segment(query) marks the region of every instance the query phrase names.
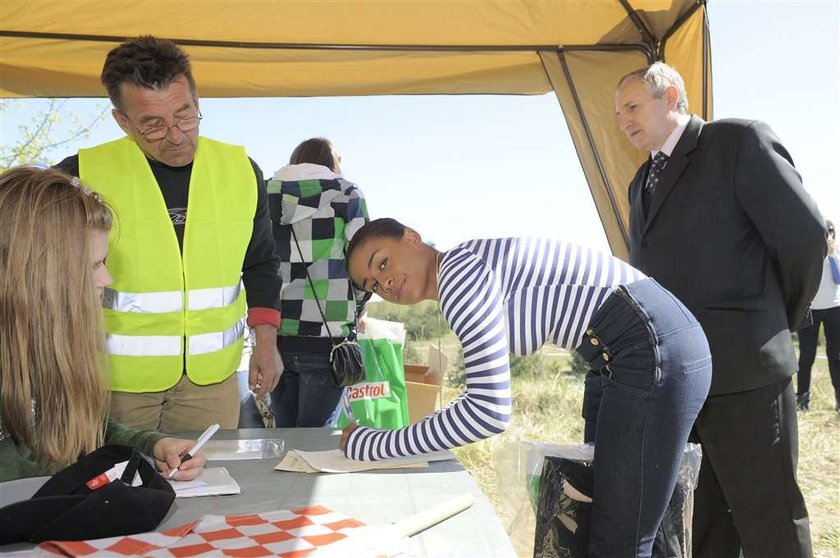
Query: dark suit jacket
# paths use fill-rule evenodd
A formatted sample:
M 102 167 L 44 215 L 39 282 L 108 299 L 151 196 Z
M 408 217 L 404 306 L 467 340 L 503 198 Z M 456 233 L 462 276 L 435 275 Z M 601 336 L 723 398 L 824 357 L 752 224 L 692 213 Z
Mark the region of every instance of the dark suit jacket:
M 676 295 L 695 314 L 709 340 L 713 362 L 712 395 L 750 390 L 784 379 L 798 370 L 790 333 L 802 324 L 819 285 L 826 249 L 824 220 L 806 191 L 787 151 L 765 123 L 740 120 L 722 120 L 710 123 L 692 117 L 661 175 L 646 217 L 642 197 L 650 160 L 638 170 L 630 186 L 630 245 L 631 263 Z

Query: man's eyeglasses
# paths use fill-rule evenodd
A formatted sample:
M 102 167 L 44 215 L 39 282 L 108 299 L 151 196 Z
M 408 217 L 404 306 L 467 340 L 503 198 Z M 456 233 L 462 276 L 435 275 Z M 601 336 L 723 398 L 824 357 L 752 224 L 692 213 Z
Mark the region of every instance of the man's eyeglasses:
M 173 127 L 177 127 L 183 133 L 189 132 L 197 128 L 203 117 L 199 111 L 197 115 L 180 119 L 172 125 L 151 126 L 141 129 L 132 122 L 125 113 L 121 114 L 131 123 L 142 137 L 150 141 L 157 141 L 165 139 Z
M 827 229 L 826 236 L 833 235 L 835 234 L 835 228 L 832 226 L 828 226 Z

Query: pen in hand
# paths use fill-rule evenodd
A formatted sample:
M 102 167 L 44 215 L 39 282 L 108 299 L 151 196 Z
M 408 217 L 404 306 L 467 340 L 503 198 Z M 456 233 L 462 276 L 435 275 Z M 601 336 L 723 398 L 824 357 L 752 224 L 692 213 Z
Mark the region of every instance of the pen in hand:
M 192 458 L 220 428 L 220 424 L 212 424 L 199 437 L 196 442 L 181 458 L 181 465 Z M 167 477 L 168 479 L 172 479 L 176 473 L 180 470 L 180 464 L 179 466 L 171 470 Z

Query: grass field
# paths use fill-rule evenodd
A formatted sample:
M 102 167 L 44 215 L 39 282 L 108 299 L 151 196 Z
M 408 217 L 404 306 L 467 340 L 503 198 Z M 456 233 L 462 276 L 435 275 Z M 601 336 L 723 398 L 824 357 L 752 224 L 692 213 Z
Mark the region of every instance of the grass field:
M 554 348 L 543 354 L 545 363 L 555 362 L 549 373 L 524 374 L 513 379 L 513 418 L 511 427 L 502 435 L 456 450 L 459 459 L 475 478 L 495 508 L 497 514 L 509 533 L 519 556 L 532 556 L 533 520 L 518 464 L 516 449 L 521 440 L 575 444 L 582 440 L 583 421 L 580 415 L 583 390 L 583 377 L 571 372 L 568 354 Z M 833 391 L 828 376 L 826 361 L 820 358 L 814 366 L 811 411 L 799 414 L 799 482 L 805 496 L 811 520 L 811 530 L 815 558 L 840 557 L 840 416 L 834 409 Z M 454 357 L 457 352 L 456 341 L 445 338 L 444 350 Z M 448 385 L 444 390 L 444 400 L 450 399 L 460 393 L 457 388 Z M 417 350 L 423 354 L 422 345 Z

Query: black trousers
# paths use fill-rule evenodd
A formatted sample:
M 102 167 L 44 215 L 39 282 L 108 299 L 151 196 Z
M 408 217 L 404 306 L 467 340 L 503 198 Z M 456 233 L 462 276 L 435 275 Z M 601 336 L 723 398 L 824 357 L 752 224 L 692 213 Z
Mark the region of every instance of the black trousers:
M 829 372 L 836 397 L 840 398 L 840 306 L 832 308 L 812 311 L 813 319 L 813 324 L 803 328 L 798 331 L 800 353 L 799 358 L 799 370 L 797 376 L 797 393 L 801 394 L 810 391 L 812 367 L 816 357 L 818 337 L 820 325 L 824 328 L 826 343 L 825 352 L 827 357 Z
M 808 557 L 812 555 L 808 516 L 804 500 L 796 480 L 798 452 L 798 434 L 794 392 L 791 380 L 787 379 L 758 389 L 739 393 L 709 396 L 695 423 L 695 434 L 703 447 L 703 458 L 695 501 L 693 524 L 693 555 L 697 558 L 737 558 L 742 551 L 745 558 L 785 558 Z

